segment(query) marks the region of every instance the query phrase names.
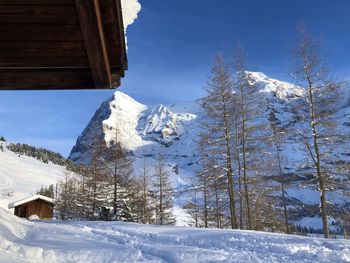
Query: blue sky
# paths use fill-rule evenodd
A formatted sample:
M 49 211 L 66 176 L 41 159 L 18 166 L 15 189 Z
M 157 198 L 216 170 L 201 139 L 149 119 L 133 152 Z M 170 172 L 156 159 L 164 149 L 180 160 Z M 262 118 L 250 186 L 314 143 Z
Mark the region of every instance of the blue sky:
M 167 0 L 141 0 L 142 10 L 134 24 L 128 28 L 129 68 L 120 90 L 125 92 L 144 103 L 168 103 L 194 100 L 201 96 L 208 76 L 213 58 L 218 51 L 230 52 L 238 40 L 242 43 L 247 52 L 249 70 L 261 71 L 270 76 L 288 81 L 288 73 L 291 65 L 288 51 L 294 44 L 297 24 L 302 21 L 306 24 L 310 32 L 320 40 L 331 69 L 341 77 L 348 77 L 350 70 L 350 15 L 350 0 L 184 0 L 171 1 Z M 90 91 L 0 92 L 0 134 L 13 142 L 21 142 L 44 147 L 68 155 L 77 137 L 82 131 L 99 105 L 114 93 L 110 91 Z

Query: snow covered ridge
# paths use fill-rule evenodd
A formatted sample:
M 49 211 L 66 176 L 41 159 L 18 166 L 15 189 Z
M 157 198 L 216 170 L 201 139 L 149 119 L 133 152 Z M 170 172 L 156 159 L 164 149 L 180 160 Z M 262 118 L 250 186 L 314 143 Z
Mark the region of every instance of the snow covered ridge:
M 295 99 L 302 97 L 306 94 L 304 89 L 291 83 L 285 82 L 270 78 L 263 73 L 259 72 L 252 72 L 246 71 L 245 73 L 250 76 L 250 79 L 261 87 L 260 92 L 265 93 L 270 93 L 276 95 L 276 97 L 282 100 Z
M 94 116 L 77 141 L 77 143 L 74 147 L 69 158 L 75 161 L 83 163 L 88 162 L 91 156 L 91 145 L 95 143 L 103 138 L 108 145 L 114 142 L 116 135 L 121 143 L 129 150 L 139 154 L 141 150 L 146 155 L 150 154 L 155 150 L 165 150 L 164 147 L 168 147 L 167 153 L 176 152 L 180 154 L 185 155 L 189 152 L 188 145 L 193 145 L 193 139 L 196 135 L 198 130 L 197 125 L 198 106 L 194 103 L 186 104 L 180 106 L 150 105 L 143 105 L 120 91 L 116 91 L 113 97 L 106 100 L 96 112 Z
M 82 221 L 74 222 L 30 222 L 16 217 L 0 208 L 0 262 L 50 262 L 55 263 L 84 262 L 151 262 L 155 263 L 170 262 L 202 263 L 207 262 L 233 262 L 237 263 L 246 262 L 297 262 L 304 263 L 319 262 L 334 262 L 341 263 L 350 262 L 350 248 L 349 241 L 341 240 L 330 240 L 248 231 L 239 231 L 152 226 L 115 222 L 86 222 Z

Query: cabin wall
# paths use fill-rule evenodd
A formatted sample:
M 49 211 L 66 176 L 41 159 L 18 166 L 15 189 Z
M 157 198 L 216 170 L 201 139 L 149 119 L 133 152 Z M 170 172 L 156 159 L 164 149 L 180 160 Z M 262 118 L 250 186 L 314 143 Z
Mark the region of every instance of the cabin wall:
M 22 205 L 15 207 L 15 215 L 19 217 L 26 218 L 28 218 L 33 215 L 37 215 L 40 219 L 51 219 L 53 216 L 53 205 L 45 201 L 38 199 L 40 200 L 35 200 L 31 202 L 26 203 Z

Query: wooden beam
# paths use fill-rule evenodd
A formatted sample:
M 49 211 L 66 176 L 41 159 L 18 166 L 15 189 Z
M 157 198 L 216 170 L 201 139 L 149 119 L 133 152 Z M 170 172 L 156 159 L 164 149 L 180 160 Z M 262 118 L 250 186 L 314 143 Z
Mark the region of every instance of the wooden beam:
M 120 29 L 119 31 L 121 43 L 121 52 L 123 53 L 122 60 L 123 58 L 123 63 L 124 69 L 123 67 L 123 72 L 122 76 L 124 77 L 124 70 L 127 70 L 128 68 L 127 52 L 126 48 L 125 31 L 123 19 L 123 12 L 122 7 L 121 0 L 114 0 L 116 4 L 116 7 L 119 21 L 120 25 Z
M 68 6 L 38 5 L 35 6 L 31 5 L 0 5 L 0 22 L 2 25 L 7 24 L 61 24 L 59 25 L 72 24 L 79 25 L 79 21 L 77 13 L 75 6 Z M 8 1 L 11 2 L 11 0 Z
M 35 90 L 50 89 L 54 90 L 61 89 L 92 89 L 94 88 L 92 79 L 91 74 L 89 69 L 6 69 L 0 68 L 0 84 L 1 90 Z
M 79 57 L 86 56 L 86 52 L 85 47 L 83 42 L 22 42 L 0 42 L 0 53 L 1 51 L 0 59 L 7 57 L 13 57 L 11 58 L 22 57 L 27 57 L 28 59 L 38 57 Z
M 61 5 L 73 5 L 74 7 L 74 0 L 0 0 L 0 5 Z
M 81 26 L 86 49 L 90 63 L 92 75 L 94 80 L 95 86 L 98 89 L 104 89 L 113 87 L 112 83 L 111 72 L 105 41 L 103 29 L 100 9 L 98 0 L 75 0 L 77 8 Z
M 83 42 L 83 37 L 81 31 L 80 25 L 57 25 L 33 24 L 20 24 L 22 25 L 10 24 L 4 25 L 0 23 L 0 42 L 42 42 L 46 41 L 57 42 L 68 42 L 79 41 Z
M 105 0 L 101 2 L 101 9 L 104 31 L 106 35 L 106 44 L 108 52 L 110 63 L 112 67 L 119 67 L 121 71 L 122 76 L 124 76 L 124 72 L 127 68 L 127 60 L 125 44 L 125 40 L 124 29 L 121 12 L 121 7 L 120 0 Z
M 76 56 L 58 57 L 35 57 L 37 56 L 31 57 L 4 57 L 0 56 L 0 68 L 86 68 L 90 69 L 90 64 L 87 56 L 80 57 Z

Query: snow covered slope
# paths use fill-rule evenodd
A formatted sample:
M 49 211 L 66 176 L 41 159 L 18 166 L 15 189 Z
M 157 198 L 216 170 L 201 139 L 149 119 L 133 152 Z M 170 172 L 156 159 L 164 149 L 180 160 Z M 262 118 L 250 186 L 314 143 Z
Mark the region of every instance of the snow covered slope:
M 86 163 L 90 161 L 92 145 L 99 141 L 104 140 L 107 144 L 113 142 L 117 134 L 119 141 L 134 155 L 136 162 L 135 168 L 137 173 L 142 164 L 141 158 L 146 157 L 151 171 L 154 165 L 154 159 L 159 152 L 164 155 L 168 165 L 168 169 L 172 176 L 173 186 L 180 191 L 187 188 L 193 184 L 194 175 L 199 168 L 196 153 L 196 142 L 199 131 L 199 122 L 205 118 L 197 102 L 174 105 L 143 105 L 122 92 L 117 91 L 114 96 L 103 103 L 79 138 L 71 153 L 70 158 L 79 163 Z M 280 126 L 289 129 L 298 129 L 303 128 L 299 117 L 306 114 L 302 109 L 301 105 L 305 102 L 305 92 L 302 88 L 289 83 L 273 79 L 259 72 L 247 72 L 258 88 L 258 92 L 254 99 L 261 110 L 261 116 L 255 120 L 266 124 L 272 111 L 274 113 Z M 287 191 L 288 198 L 302 209 L 304 204 L 317 206 L 319 202 L 319 191 L 301 187 L 300 183 L 305 180 L 305 176 L 310 174 L 311 161 L 306 151 L 304 143 L 290 135 L 283 150 L 285 172 L 294 180 Z M 334 117 L 338 123 L 338 133 L 350 134 L 350 104 L 342 100 L 338 112 Z M 342 146 L 348 143 L 348 141 L 341 141 L 335 145 L 331 161 L 335 163 L 340 160 L 350 161 L 350 148 Z M 345 202 L 337 192 L 329 193 L 329 200 L 334 203 L 340 203 Z M 186 196 L 178 195 L 176 201 L 179 208 L 189 201 Z M 348 97 L 345 93 L 344 97 Z
M 35 159 L 27 156 L 15 154 L 7 149 L 5 143 L 1 142 L 0 143 L 3 147 L 3 151 L 0 150 L 0 207 L 7 208 L 8 203 L 23 199 L 31 195 L 35 195 L 41 186 L 47 186 L 51 184 L 56 184 L 59 179 L 63 178 L 65 170 L 65 168 L 57 165 L 50 164 L 46 164 Z
M 200 263 L 209 262 L 247 262 L 251 263 L 258 262 L 311 262 L 350 262 L 350 242 L 343 240 L 329 240 L 277 234 L 270 234 L 259 232 L 180 228 L 174 227 L 148 226 L 128 223 L 112 222 L 32 222 L 17 218 L 0 208 L 0 262 L 60 262 L 64 263 L 75 262 L 87 263 L 92 262 L 151 262 L 155 263 L 172 262 Z

